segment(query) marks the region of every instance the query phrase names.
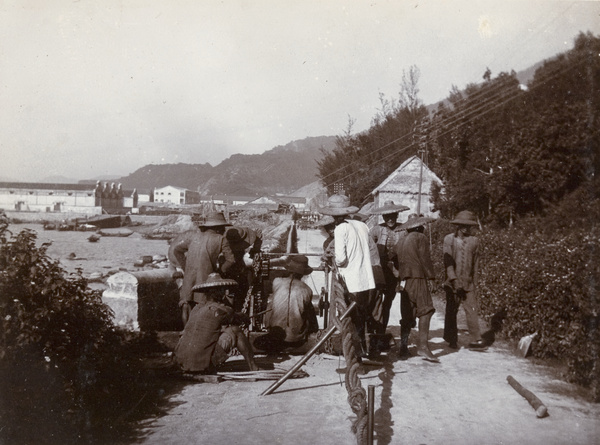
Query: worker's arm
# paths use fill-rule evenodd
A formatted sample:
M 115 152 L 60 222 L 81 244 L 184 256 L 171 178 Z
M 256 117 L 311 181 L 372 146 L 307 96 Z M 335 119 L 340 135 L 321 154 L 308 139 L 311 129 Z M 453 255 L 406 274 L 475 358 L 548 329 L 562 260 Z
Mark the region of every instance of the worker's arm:
M 228 271 L 235 263 L 235 258 L 232 250 L 228 240 L 224 236 L 221 243 L 220 268 L 221 273 L 226 275 Z
M 188 250 L 191 238 L 190 238 L 189 234 L 185 233 L 177 236 L 171 243 L 169 247 L 168 256 L 169 261 L 175 268 L 179 268 L 185 271 L 186 263 L 186 254 Z

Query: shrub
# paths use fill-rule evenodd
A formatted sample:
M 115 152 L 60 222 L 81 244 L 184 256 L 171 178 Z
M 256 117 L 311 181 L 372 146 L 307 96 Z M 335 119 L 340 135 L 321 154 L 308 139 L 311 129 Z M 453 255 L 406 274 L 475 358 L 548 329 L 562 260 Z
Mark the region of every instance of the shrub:
M 542 217 L 533 217 L 519 221 L 512 229 L 488 229 L 475 234 L 481 239 L 481 256 L 479 289 L 482 318 L 488 318 L 500 309 L 506 307 L 508 315 L 504 323 L 503 336 L 516 343 L 522 336 L 538 332 L 534 341 L 533 356 L 544 359 L 557 359 L 566 365 L 567 380 L 590 388 L 593 400 L 600 401 L 600 361 L 599 356 L 600 334 L 600 302 L 598 297 L 600 289 L 600 229 L 596 222 L 600 216 L 600 203 L 590 198 L 589 189 L 582 188 Z M 445 277 L 442 256 L 443 237 L 455 229 L 448 221 L 441 218 L 429 226 L 437 283 L 442 283 Z
M 1 423 L 0 442 L 21 443 L 71 443 L 91 442 L 93 438 L 117 435 L 118 424 L 146 392 L 150 381 L 145 376 L 138 354 L 132 353 L 132 344 L 127 334 L 115 328 L 112 322 L 110 309 L 102 303 L 100 293 L 89 289 L 81 271 L 69 277 L 57 262 L 46 256 L 47 244 L 37 247 L 35 232 L 25 230 L 13 237 L 6 229 L 6 225 L 0 225 L 0 379 L 3 383 L 0 389 L 0 415 Z
M 522 224 L 521 228 L 483 233 L 482 238 L 483 257 L 480 284 L 481 306 L 483 314 L 490 315 L 501 307 L 507 307 L 508 315 L 503 332 L 508 338 L 516 340 L 525 335 L 538 332 L 532 353 L 537 357 L 559 359 L 568 365 L 567 380 L 591 387 L 595 401 L 600 401 L 598 344 L 600 346 L 600 305 L 598 299 L 600 276 L 598 253 L 600 246 L 600 229 L 596 227 L 580 227 L 550 232 L 533 231 L 530 221 Z

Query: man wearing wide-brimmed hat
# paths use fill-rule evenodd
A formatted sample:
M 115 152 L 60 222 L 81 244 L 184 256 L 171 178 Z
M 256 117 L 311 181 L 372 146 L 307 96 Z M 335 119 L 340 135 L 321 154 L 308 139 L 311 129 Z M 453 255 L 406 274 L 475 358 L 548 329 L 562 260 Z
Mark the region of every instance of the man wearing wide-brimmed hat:
M 435 311 L 429 287 L 428 281 L 433 280 L 435 276 L 433 265 L 430 254 L 429 242 L 424 233 L 424 226 L 434 219 L 412 213 L 401 227 L 408 232 L 395 247 L 398 263 L 398 278 L 406 283 L 401 295 L 401 337 L 400 354 L 404 359 L 411 355 L 408 350 L 408 340 L 412 328 L 416 326 L 416 321 L 418 317 L 418 343 L 417 352 L 423 359 L 438 363 L 439 359 L 434 356 L 428 345 L 429 332 L 431 319 Z
M 188 231 L 176 237 L 170 244 L 168 255 L 171 265 L 184 271 L 183 283 L 180 289 L 180 306 L 182 310 L 182 318 L 184 325 L 194 304 L 205 304 L 205 297 L 203 292 L 192 293 L 193 286 L 206 280 L 209 274 L 216 272 L 226 273 L 236 262 L 228 242 L 224 236 L 225 227 L 230 225 L 226 220 L 222 212 L 213 212 L 208 214 L 205 220 L 199 223 L 200 232 L 196 231 Z
M 241 329 L 236 325 L 245 319 L 242 314 L 235 313 L 227 301 L 227 293 L 237 287 L 237 281 L 230 279 L 224 279 L 217 273 L 211 273 L 204 282 L 194 285 L 193 292 L 201 292 L 205 294 L 206 302 L 203 306 L 197 305 L 193 308 L 182 335 L 175 350 L 175 360 L 180 366 L 184 372 L 193 373 L 211 372 L 216 367 L 226 361 L 230 352 L 235 348 L 244 356 L 251 371 L 257 370 L 251 345 Z
M 308 258 L 304 255 L 290 255 L 286 260 L 284 267 L 289 274 L 287 277 L 278 277 L 273 279 L 272 293 L 264 319 L 265 325 L 268 329 L 268 334 L 257 338 L 254 343 L 256 348 L 273 353 L 302 346 L 307 341 L 309 333 L 318 332 L 318 322 L 312 301 L 313 293 L 311 288 L 301 279 L 314 271 L 308 264 Z
M 349 294 L 349 298 L 357 303 L 357 310 L 353 311 L 352 318 L 361 341 L 362 353 L 366 352 L 365 331 L 365 323 L 372 318 L 369 312 L 370 300 L 370 291 L 376 288 L 371 261 L 369 229 L 365 223 L 349 217 L 358 211 L 357 207 L 351 205 L 348 197 L 335 194 L 328 199 L 328 205 L 319 209 L 322 214 L 332 216 L 336 226 L 334 231 L 335 245 L 335 264 L 346 285 Z
M 379 324 L 379 333 L 383 334 L 387 328 L 391 306 L 396 294 L 396 290 L 398 281 L 395 272 L 398 264 L 394 248 L 402 236 L 406 233 L 398 221 L 398 217 L 399 213 L 410 209 L 407 206 L 396 204 L 392 201 L 388 200 L 381 206 L 371 210 L 371 215 L 381 215 L 383 219 L 383 223 L 377 225 L 372 228 L 370 232 L 371 237 L 377 246 L 384 278 L 385 284 L 383 288 L 378 290 L 379 295 L 377 296 L 379 314 L 373 314 Z
M 461 303 L 465 311 L 468 330 L 471 338 L 470 348 L 482 348 L 486 346 L 481 338 L 479 322 L 479 306 L 477 294 L 477 283 L 479 263 L 479 239 L 471 234 L 471 229 L 478 224 L 476 216 L 467 209 L 458 213 L 452 223 L 456 228 L 454 232 L 445 236 L 443 246 L 443 260 L 445 268 L 446 278 L 444 285 L 446 293 L 446 307 L 444 333 L 444 339 L 448 342 L 450 347 L 454 349 L 458 348 L 457 314 Z

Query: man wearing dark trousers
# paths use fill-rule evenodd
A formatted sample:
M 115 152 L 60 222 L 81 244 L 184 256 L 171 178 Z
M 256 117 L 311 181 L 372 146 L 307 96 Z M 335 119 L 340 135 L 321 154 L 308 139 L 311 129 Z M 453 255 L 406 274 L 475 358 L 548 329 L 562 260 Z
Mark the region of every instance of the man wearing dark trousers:
M 433 219 L 412 214 L 402 227 L 407 230 L 407 234 L 396 246 L 396 252 L 399 259 L 398 273 L 399 279 L 405 281 L 405 285 L 401 298 L 401 349 L 400 353 L 402 357 L 409 357 L 408 340 L 411 330 L 416 324 L 416 319 L 419 318 L 418 329 L 419 335 L 417 353 L 424 359 L 436 363 L 440 360 L 433 355 L 428 345 L 429 332 L 431 319 L 435 311 L 429 287 L 428 280 L 433 280 L 435 275 L 431 258 L 428 238 L 423 234 L 425 225 Z
M 478 224 L 475 215 L 469 211 L 460 211 L 451 223 L 456 227 L 455 231 L 444 238 L 443 251 L 443 259 L 446 275 L 444 286 L 446 294 L 446 307 L 444 333 L 444 340 L 449 343 L 450 348 L 458 349 L 457 313 L 461 304 L 465 310 L 467 325 L 471 339 L 470 348 L 482 348 L 486 346 L 481 337 L 478 312 L 479 308 L 477 293 L 477 284 L 479 261 L 479 239 L 471 234 L 471 229 Z

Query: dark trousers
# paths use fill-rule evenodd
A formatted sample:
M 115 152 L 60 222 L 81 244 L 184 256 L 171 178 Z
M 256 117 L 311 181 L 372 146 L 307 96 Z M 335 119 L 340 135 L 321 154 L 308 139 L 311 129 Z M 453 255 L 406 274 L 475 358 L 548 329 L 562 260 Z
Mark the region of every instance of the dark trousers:
M 358 336 L 358 340 L 362 349 L 362 352 L 366 352 L 365 327 L 366 323 L 370 321 L 371 317 L 369 310 L 370 306 L 369 301 L 373 293 L 369 290 L 347 294 L 347 302 L 348 306 L 353 301 L 357 303 L 356 308 L 352 311 L 351 316 L 352 321 L 356 329 Z M 357 350 L 360 356 L 361 351 Z
M 473 342 L 481 339 L 479 323 L 478 309 L 478 303 L 475 291 L 453 290 L 450 286 L 445 286 L 446 298 L 446 307 L 443 339 L 449 343 L 457 343 L 458 337 L 457 316 L 461 303 L 465 311 L 467 326 Z
M 397 280 L 393 274 L 386 274 L 386 283 L 385 288 L 381 291 L 383 291 L 382 316 L 383 332 L 384 334 L 388 325 L 391 307 L 396 295 Z
M 414 310 L 408 294 L 406 290 L 402 290 L 400 297 L 400 305 L 401 319 L 400 323 L 401 327 L 401 337 L 408 337 L 412 329 L 416 327 L 416 319 Z

